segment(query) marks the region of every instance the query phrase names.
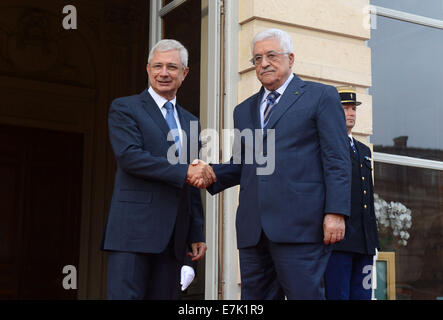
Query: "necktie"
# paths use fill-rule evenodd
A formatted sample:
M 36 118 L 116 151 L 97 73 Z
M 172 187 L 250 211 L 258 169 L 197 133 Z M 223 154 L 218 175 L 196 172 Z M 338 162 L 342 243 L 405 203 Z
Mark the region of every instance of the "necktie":
M 280 94 L 278 92 L 274 91 L 273 91 L 269 93 L 266 99 L 267 100 L 267 104 L 264 112 L 263 119 L 263 129 L 265 129 L 269 121 L 272 111 L 277 99 L 278 98 Z
M 176 146 L 177 152 L 179 155 L 180 149 L 180 142 L 179 138 L 178 127 L 176 121 L 175 122 L 174 112 L 173 108 L 174 108 L 173 104 L 171 102 L 167 101 L 164 105 L 164 107 L 167 111 L 165 119 L 170 129 L 170 130 L 174 130 L 172 133 L 174 137 L 174 141 Z
M 357 148 L 356 150 L 355 144 L 354 144 L 352 139 L 349 137 L 348 137 L 350 144 L 351 148 L 353 151 L 354 155 L 357 159 L 359 158 Z

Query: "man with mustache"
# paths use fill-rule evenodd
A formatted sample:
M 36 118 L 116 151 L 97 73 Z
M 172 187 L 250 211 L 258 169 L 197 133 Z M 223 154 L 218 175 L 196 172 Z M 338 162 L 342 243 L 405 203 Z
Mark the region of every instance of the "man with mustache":
M 263 131 L 263 142 L 256 140 L 252 145 L 245 139 L 236 137 L 231 163 L 212 165 L 218 180 L 207 189 L 212 195 L 240 183 L 239 204 L 236 217 L 237 243 L 239 249 L 241 277 L 241 298 L 258 300 L 265 299 L 310 299 L 325 299 L 323 277 L 331 251 L 331 245 L 341 240 L 345 232 L 345 218 L 350 213 L 350 163 L 344 114 L 337 91 L 334 87 L 301 79 L 292 73 L 294 58 L 292 41 L 287 33 L 278 29 L 269 29 L 257 33 L 252 42 L 252 61 L 258 79 L 262 85 L 260 91 L 247 99 L 234 109 L 234 126 L 241 132 L 246 129 Z M 260 164 L 255 161 L 251 164 L 245 161 L 245 153 L 263 145 L 262 154 L 268 154 L 269 147 L 275 147 L 275 170 L 266 176 L 257 174 Z M 267 140 L 272 134 L 276 145 L 267 147 Z

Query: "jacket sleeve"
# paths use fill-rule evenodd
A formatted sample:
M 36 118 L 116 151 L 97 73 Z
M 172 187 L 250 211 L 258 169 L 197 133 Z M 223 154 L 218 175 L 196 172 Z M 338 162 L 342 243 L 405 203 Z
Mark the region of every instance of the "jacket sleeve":
M 241 170 L 241 164 L 233 164 L 232 157 L 230 161 L 226 163 L 220 164 L 211 164 L 212 167 L 217 178 L 217 181 L 209 187 L 208 186 L 207 190 L 212 196 L 226 189 L 234 186 L 240 184 Z
M 190 203 L 191 207 L 190 209 L 191 213 L 191 217 L 190 230 L 188 238 L 188 243 L 189 245 L 193 243 L 200 242 L 205 242 L 204 231 L 203 233 L 204 223 L 204 214 L 201 197 L 201 193 L 200 189 L 194 187 L 190 187 L 190 195 L 191 199 Z
M 143 140 L 142 135 L 129 106 L 121 99 L 117 99 L 112 102 L 108 117 L 109 135 L 111 144 L 118 164 L 122 170 L 131 175 L 144 179 L 149 179 L 161 181 L 169 184 L 175 187 L 182 188 L 185 181 L 188 168 L 188 164 L 170 164 L 166 156 L 164 157 L 153 156 L 149 151 L 143 149 Z
M 343 110 L 337 90 L 331 86 L 325 86 L 325 88 L 319 102 L 317 113 L 317 130 L 318 130 L 324 175 L 325 188 L 326 192 L 325 197 L 325 213 L 331 213 L 342 214 L 346 216 L 350 216 L 351 178 L 352 168 L 350 158 L 344 111 Z

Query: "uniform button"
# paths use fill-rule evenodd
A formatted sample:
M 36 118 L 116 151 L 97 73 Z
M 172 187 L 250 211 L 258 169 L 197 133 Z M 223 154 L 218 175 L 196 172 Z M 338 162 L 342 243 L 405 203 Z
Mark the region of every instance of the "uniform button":
M 362 178 L 363 182 L 365 179 L 364 175 Z
M 367 191 L 365 189 L 363 193 L 364 193 L 365 196 L 367 193 Z
M 365 203 L 364 208 L 365 209 L 367 209 L 367 205 Z
M 362 168 L 363 166 L 361 163 L 360 167 Z

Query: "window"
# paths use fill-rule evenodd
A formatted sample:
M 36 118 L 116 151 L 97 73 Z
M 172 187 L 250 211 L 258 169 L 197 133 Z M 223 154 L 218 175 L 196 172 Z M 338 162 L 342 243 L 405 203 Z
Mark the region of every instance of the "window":
M 373 83 L 369 91 L 373 99 L 373 135 L 370 142 L 374 144 L 374 170 L 375 192 L 390 205 L 391 201 L 402 205 L 411 210 L 411 226 L 402 228 L 403 234 L 394 234 L 392 228 L 379 228 L 382 251 L 395 251 L 396 281 L 396 299 L 437 299 L 443 297 L 443 253 L 442 249 L 443 239 L 443 127 L 443 57 L 443 1 L 398 0 L 382 1 L 372 0 L 370 4 L 378 6 L 372 11 L 376 13 L 376 28 L 371 31 L 371 40 L 367 43 L 371 47 Z

